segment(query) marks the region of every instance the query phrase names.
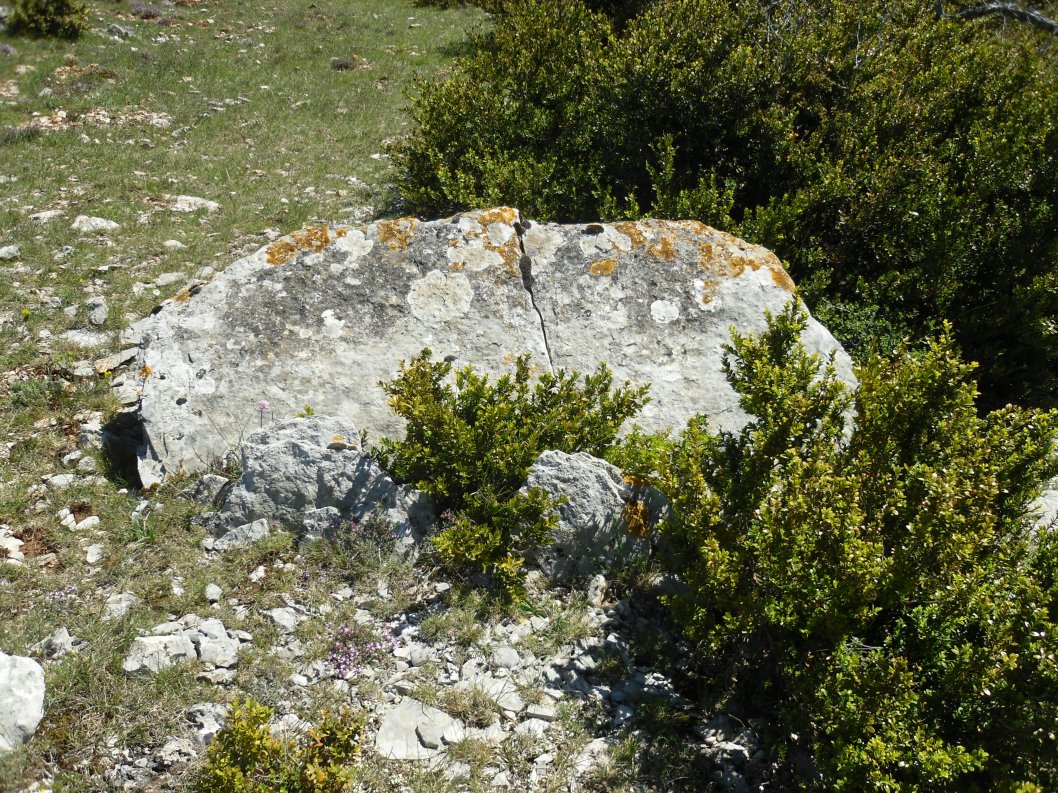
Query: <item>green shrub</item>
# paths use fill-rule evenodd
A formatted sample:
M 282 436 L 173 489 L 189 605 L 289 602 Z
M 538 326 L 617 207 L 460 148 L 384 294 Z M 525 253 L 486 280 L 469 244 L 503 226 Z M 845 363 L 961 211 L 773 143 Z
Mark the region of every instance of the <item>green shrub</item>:
M 647 388 L 625 385 L 614 390 L 612 373 L 603 365 L 593 374 L 581 378 L 578 373 L 541 373 L 535 380 L 528 354 L 517 358 L 513 374 L 505 374 L 493 383 L 469 366 L 454 373 L 455 388 L 444 382 L 452 368 L 447 362 L 431 363 L 428 348 L 408 364 L 402 362 L 397 380 L 383 384 L 395 413 L 408 421 L 404 441 L 383 440 L 379 450 L 383 466 L 401 480 L 427 493 L 439 508 L 447 512 L 447 526 L 433 539 L 443 561 L 452 565 L 468 567 L 489 575 L 507 597 L 518 598 L 525 554 L 547 542 L 554 525 L 551 502 L 539 488 L 520 492 L 531 465 L 543 451 L 588 452 L 600 457 L 613 442 L 621 424 L 636 413 L 646 401 Z
M 14 5 L 7 23 L 9 32 L 16 34 L 26 34 L 34 36 L 66 38 L 75 38 L 88 29 L 88 8 L 84 3 L 77 0 L 14 0 Z
M 648 3 L 525 0 L 505 4 L 503 17 L 454 73 L 423 85 L 413 107 L 416 129 L 395 151 L 406 198 L 425 214 L 500 203 L 518 206 L 531 217 L 569 221 L 649 215 L 695 217 L 769 247 L 785 260 L 821 319 L 858 353 L 877 340 L 894 346 L 906 334 L 928 335 L 946 318 L 966 355 L 982 362 L 981 380 L 987 403 L 1056 404 L 1058 389 L 1058 66 L 1052 41 L 1030 27 L 936 17 L 930 4 L 915 0 L 820 0 L 812 3 L 670 0 Z
M 817 356 L 808 355 L 799 340 L 807 315 L 793 304 L 758 338 L 733 335 L 724 369 L 752 421 L 739 433 L 710 434 L 703 419 L 695 419 L 666 452 L 638 464 L 659 469 L 658 482 L 672 501 L 673 516 L 664 528 L 688 592 L 670 601 L 675 615 L 713 669 L 743 669 L 738 682 L 742 701 L 782 713 L 791 743 L 811 746 L 826 787 L 837 790 L 941 790 L 1054 789 L 1058 783 L 1058 532 L 1032 529 L 1026 511 L 1044 481 L 1058 469 L 1054 452 L 1058 415 L 1011 408 L 978 417 L 970 366 L 961 362 L 947 333 L 917 353 L 905 348 L 891 361 L 874 355 L 859 370 L 860 386 L 851 395 Z
M 358 761 L 364 730 L 363 719 L 346 714 L 324 714 L 319 723 L 299 738 L 275 737 L 267 725 L 273 714 L 272 709 L 254 701 L 237 699 L 231 706 L 227 725 L 208 747 L 205 765 L 192 780 L 191 789 L 199 793 L 337 793 L 347 789 L 353 779 L 353 766 Z

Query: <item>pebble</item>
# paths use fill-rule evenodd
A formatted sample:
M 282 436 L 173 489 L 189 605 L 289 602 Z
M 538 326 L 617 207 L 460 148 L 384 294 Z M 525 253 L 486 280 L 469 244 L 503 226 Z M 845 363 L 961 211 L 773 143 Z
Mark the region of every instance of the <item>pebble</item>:
M 170 211 L 184 213 L 193 212 L 202 209 L 206 210 L 209 214 L 221 209 L 218 203 L 199 197 L 182 195 L 173 197 L 170 207 Z
M 159 275 L 155 278 L 155 284 L 160 287 L 168 286 L 183 280 L 185 277 L 184 273 L 180 272 L 166 272 Z
M 119 618 L 125 615 L 134 606 L 141 601 L 135 594 L 128 592 L 114 594 L 107 598 L 104 608 L 104 620 Z
M 47 210 L 29 215 L 30 219 L 40 223 L 47 223 L 63 215 L 65 210 L 57 209 L 52 210 Z
M 101 522 L 99 516 L 91 515 L 93 516 L 88 516 L 76 523 L 75 528 L 78 531 L 83 531 L 90 529 L 98 528 Z

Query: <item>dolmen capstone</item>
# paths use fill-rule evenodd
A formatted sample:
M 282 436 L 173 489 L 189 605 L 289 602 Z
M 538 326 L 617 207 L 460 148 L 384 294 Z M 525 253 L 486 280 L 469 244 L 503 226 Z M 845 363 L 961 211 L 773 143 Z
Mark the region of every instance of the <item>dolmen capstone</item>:
M 706 414 L 716 429 L 739 429 L 747 420 L 722 372 L 722 355 L 732 327 L 745 334 L 765 329 L 764 309 L 777 312 L 792 298 L 795 286 L 774 253 L 694 221 L 649 221 L 560 225 L 530 222 L 512 208 L 495 208 L 427 222 L 409 218 L 379 221 L 362 227 L 336 226 L 305 229 L 274 242 L 206 281 L 186 287 L 143 322 L 137 365 L 145 440 L 138 463 L 142 483 L 149 488 L 171 473 L 197 471 L 238 447 L 251 432 L 310 408 L 366 430 L 371 438 L 402 433 L 401 423 L 391 412 L 379 382 L 397 376 L 399 364 L 429 346 L 434 356 L 497 376 L 509 370 L 516 357 L 527 352 L 540 369 L 592 371 L 604 360 L 620 381 L 651 384 L 651 400 L 636 420 L 646 430 L 680 430 L 691 415 Z M 802 337 L 808 349 L 834 358 L 839 378 L 854 383 L 850 359 L 824 327 L 812 319 Z

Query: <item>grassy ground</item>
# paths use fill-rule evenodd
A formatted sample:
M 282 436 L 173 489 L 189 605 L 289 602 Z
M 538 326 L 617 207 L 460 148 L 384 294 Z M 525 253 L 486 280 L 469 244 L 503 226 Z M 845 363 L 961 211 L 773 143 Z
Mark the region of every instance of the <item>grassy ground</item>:
M 51 774 L 58 790 L 105 789 L 96 774 L 107 751 L 165 740 L 189 703 L 224 698 L 224 691 L 199 682 L 185 669 L 134 679 L 121 672 L 121 661 L 138 629 L 190 611 L 238 623 L 228 598 L 279 607 L 274 592 L 289 591 L 308 602 L 321 602 L 342 577 L 321 567 L 307 580 L 281 565 L 296 553 L 284 540 L 203 565 L 197 532 L 187 527 L 191 507 L 169 485 L 157 495 L 146 521 L 130 520 L 139 498 L 114 477 L 64 490 L 45 488 L 41 477 L 66 470 L 60 458 L 77 447 L 78 428 L 93 410 L 111 416 L 117 408 L 106 376 L 75 375 L 76 363 L 119 349 L 119 331 L 210 265 L 218 269 L 267 242 L 266 229 L 288 232 L 310 222 L 361 219 L 398 210 L 384 145 L 408 124 L 402 109 L 416 74 L 443 70 L 484 16 L 474 9 L 419 9 L 404 0 L 186 0 L 156 5 L 162 19 L 153 19 L 149 3 L 92 0 L 90 32 L 74 43 L 0 37 L 16 54 L 0 53 L 0 246 L 19 245 L 18 259 L 0 262 L 0 526 L 23 541 L 24 565 L 0 564 L 0 650 L 23 655 L 61 624 L 89 642 L 85 650 L 47 667 L 46 715 L 35 738 L 24 750 L 0 758 L 0 790 L 12 790 Z M 239 674 L 265 693 L 270 674 L 287 674 L 269 655 L 248 653 Z M 103 621 L 103 602 L 108 593 L 125 591 L 142 599 L 124 622 Z M 106 337 L 96 349 L 76 349 L 59 335 L 76 328 L 101 330 Z M 107 233 L 81 233 L 70 228 L 77 215 L 107 218 L 122 225 Z M 61 525 L 56 513 L 64 508 L 101 518 L 99 526 L 78 531 Z M 191 195 L 220 203 L 218 211 L 172 212 L 176 195 Z M 89 326 L 85 299 L 102 295 L 110 309 L 102 328 Z M 212 581 L 226 590 L 221 608 L 211 613 L 202 591 Z M 270 629 L 251 620 L 245 626 L 263 648 Z M 84 547 L 102 543 L 103 560 L 88 566 Z M 56 208 L 63 215 L 43 224 L 29 215 Z M 265 563 L 265 580 L 252 583 L 247 575 Z M 128 39 L 107 32 L 113 23 L 129 32 Z M 176 239 L 183 249 L 162 245 Z

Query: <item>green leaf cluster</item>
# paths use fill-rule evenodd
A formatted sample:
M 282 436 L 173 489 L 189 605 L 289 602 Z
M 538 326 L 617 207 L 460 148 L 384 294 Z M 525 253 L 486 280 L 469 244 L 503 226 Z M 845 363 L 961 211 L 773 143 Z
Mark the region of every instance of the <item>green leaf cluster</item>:
M 1054 789 L 1058 784 L 1058 531 L 1034 527 L 1027 509 L 1045 481 L 1057 472 L 1058 414 L 1008 408 L 980 417 L 975 408 L 975 387 L 947 332 L 918 351 L 903 347 L 895 357 L 872 356 L 858 369 L 859 387 L 851 393 L 836 379 L 832 365 L 806 352 L 799 339 L 808 315 L 792 303 L 758 338 L 733 333 L 724 368 L 751 420 L 740 432 L 710 432 L 703 418 L 694 419 L 679 438 L 640 461 L 672 501 L 672 516 L 664 528 L 687 593 L 671 599 L 674 614 L 714 668 L 741 668 L 739 696 L 782 714 L 791 742 L 811 747 L 825 786 L 836 790 L 933 790 Z
M 468 366 L 454 373 L 454 387 L 447 379 L 453 368 L 448 362 L 433 363 L 427 348 L 409 363 L 402 362 L 398 378 L 384 385 L 392 410 L 408 422 L 404 441 L 383 440 L 379 452 L 383 466 L 401 480 L 427 493 L 448 516 L 447 525 L 433 540 L 444 562 L 488 574 L 507 596 L 518 600 L 521 593 L 522 569 L 526 554 L 547 542 L 555 526 L 551 500 L 539 489 L 521 490 L 531 465 L 543 451 L 587 452 L 601 457 L 612 444 L 622 423 L 636 413 L 646 401 L 647 387 L 613 386 L 613 375 L 603 363 L 594 374 L 535 372 L 527 354 L 516 359 L 513 371 L 493 381 Z
M 78 37 L 88 29 L 88 6 L 77 0 L 14 0 L 13 9 L 7 21 L 8 30 L 13 34 L 27 34 L 32 36 L 64 38 L 70 39 Z
M 933 4 L 915 0 L 748 0 L 628 0 L 505 0 L 496 24 L 451 74 L 422 84 L 412 107 L 417 128 L 395 149 L 406 199 L 427 215 L 495 204 L 517 205 L 529 216 L 570 222 L 640 216 L 694 217 L 773 249 L 785 262 L 820 318 L 855 352 L 880 339 L 893 349 L 906 334 L 928 336 L 947 319 L 966 357 L 982 362 L 980 381 L 988 407 L 1008 402 L 1053 406 L 1058 398 L 1058 95 L 1058 61 L 1052 38 L 1028 27 L 937 17 Z
M 340 714 L 324 713 L 318 723 L 299 738 L 276 737 L 268 727 L 274 710 L 251 699 L 236 699 L 230 707 L 227 726 L 219 733 L 207 749 L 206 762 L 191 781 L 191 789 L 197 793 L 338 793 L 347 789 L 353 780 L 353 768 L 358 761 L 364 736 L 363 718 L 346 713 Z

